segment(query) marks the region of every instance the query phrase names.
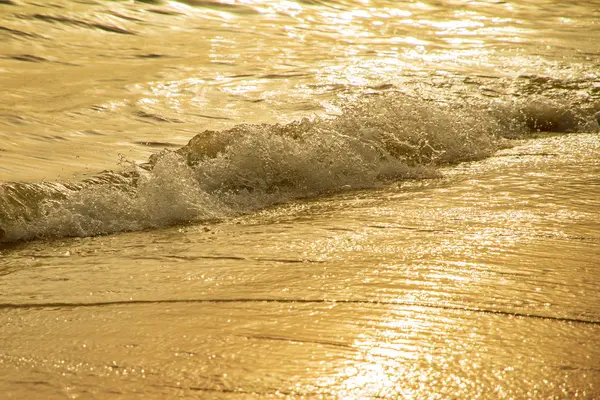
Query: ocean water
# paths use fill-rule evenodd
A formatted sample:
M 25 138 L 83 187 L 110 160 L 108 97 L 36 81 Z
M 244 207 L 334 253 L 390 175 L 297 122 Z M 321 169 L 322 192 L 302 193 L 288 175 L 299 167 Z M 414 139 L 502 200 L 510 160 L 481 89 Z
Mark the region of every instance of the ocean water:
M 6 398 L 337 398 L 341 399 L 402 398 L 600 398 L 600 1 L 446 1 L 90 0 L 66 1 L 0 0 L 0 392 Z

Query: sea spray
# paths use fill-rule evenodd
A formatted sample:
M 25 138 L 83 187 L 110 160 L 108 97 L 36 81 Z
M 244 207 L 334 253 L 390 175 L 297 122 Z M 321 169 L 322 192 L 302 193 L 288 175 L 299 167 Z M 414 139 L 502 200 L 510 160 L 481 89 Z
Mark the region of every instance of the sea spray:
M 598 127 L 593 118 L 556 101 L 538 98 L 513 102 L 436 101 L 424 100 L 396 93 L 380 96 L 368 96 L 359 101 L 342 106 L 342 113 L 334 118 L 312 118 L 286 124 L 239 125 L 224 131 L 206 131 L 197 135 L 185 146 L 175 151 L 165 150 L 152 156 L 146 164 L 125 166 L 120 172 L 105 172 L 93 178 L 73 183 L 11 183 L 0 185 L 0 235 L 3 242 L 42 238 L 97 235 L 226 218 L 295 199 L 334 193 L 341 190 L 375 187 L 395 180 L 437 177 L 437 166 L 485 158 L 504 145 L 505 138 L 522 138 L 533 130 L 573 131 Z

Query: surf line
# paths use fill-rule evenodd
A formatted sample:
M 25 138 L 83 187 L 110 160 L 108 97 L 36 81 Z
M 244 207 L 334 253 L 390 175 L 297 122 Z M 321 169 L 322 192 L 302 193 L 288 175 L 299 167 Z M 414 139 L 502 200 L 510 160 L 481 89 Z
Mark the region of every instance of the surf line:
M 269 303 L 314 304 L 351 304 L 395 306 L 448 310 L 453 311 L 500 315 L 519 318 L 527 318 L 593 325 L 600 325 L 600 320 L 596 320 L 570 317 L 565 317 L 501 310 L 497 310 L 485 308 L 427 303 L 371 300 L 333 299 L 286 299 L 264 298 L 234 298 L 232 299 L 176 299 L 154 300 L 120 300 L 100 302 L 78 303 L 57 302 L 47 303 L 0 303 L 0 309 L 37 309 L 60 308 L 97 307 L 155 304 L 170 304 L 239 303 Z

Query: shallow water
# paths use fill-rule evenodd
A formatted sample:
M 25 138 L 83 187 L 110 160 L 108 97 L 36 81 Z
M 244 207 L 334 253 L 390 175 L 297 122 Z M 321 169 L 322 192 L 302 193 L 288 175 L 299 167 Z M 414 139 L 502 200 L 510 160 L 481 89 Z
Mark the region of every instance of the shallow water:
M 4 391 L 16 398 L 46 397 L 151 398 L 186 396 L 194 398 L 265 397 L 389 398 L 488 397 L 508 398 L 593 397 L 598 394 L 600 331 L 599 290 L 600 224 L 596 217 L 600 198 L 598 134 L 582 134 L 531 140 L 486 160 L 448 169 L 444 179 L 405 182 L 381 188 L 292 203 L 219 224 L 20 245 L 3 251 L 0 283 L 2 323 L 0 342 L 6 344 L 0 355 Z M 581 168 L 572 168 L 575 156 Z
M 561 3 L 546 1 L 511 2 L 263 1 L 59 1 L 51 3 L 11 0 L 0 2 L 0 180 L 0 389 L 6 398 L 595 398 L 600 396 L 600 132 L 596 114 L 600 109 L 600 3 L 594 1 Z

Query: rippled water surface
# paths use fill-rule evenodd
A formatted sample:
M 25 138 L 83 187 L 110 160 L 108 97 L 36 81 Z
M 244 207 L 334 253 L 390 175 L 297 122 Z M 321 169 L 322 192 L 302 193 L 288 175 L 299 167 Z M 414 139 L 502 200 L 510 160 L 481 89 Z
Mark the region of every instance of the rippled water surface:
M 0 80 L 4 94 L 0 100 L 2 161 L 0 181 L 65 178 L 106 168 L 114 169 L 120 153 L 131 160 L 143 161 L 158 148 L 184 145 L 191 137 L 205 129 L 228 128 L 240 123 L 283 122 L 316 114 L 338 114 L 341 101 L 367 93 L 395 90 L 421 94 L 437 88 L 454 96 L 496 96 L 503 92 L 518 96 L 541 91 L 556 91 L 567 86 L 577 96 L 598 98 L 600 3 L 595 1 L 573 2 L 535 1 L 522 2 L 466 1 L 428 2 L 364 1 L 228 1 L 60 1 L 52 3 L 12 0 L 0 5 L 0 34 L 1 46 Z M 434 98 L 443 96 L 436 92 L 427 95 Z M 539 85 L 539 81 L 550 80 L 549 85 Z
M 0 393 L 11 399 L 98 398 L 415 398 L 596 398 L 600 396 L 600 6 L 598 1 L 199 1 L 0 1 Z
M 0 267 L 1 344 L 0 363 L 3 390 L 17 398 L 45 397 L 156 398 L 183 396 L 195 398 L 265 398 L 269 397 L 382 398 L 494 397 L 503 398 L 593 398 L 599 393 L 600 361 L 599 232 L 598 134 L 543 138 L 503 152 L 490 159 L 450 170 L 444 180 L 411 181 L 374 191 L 353 192 L 318 200 L 297 202 L 223 223 L 103 237 L 20 245 L 3 251 Z M 574 153 L 585 173 L 572 167 Z

